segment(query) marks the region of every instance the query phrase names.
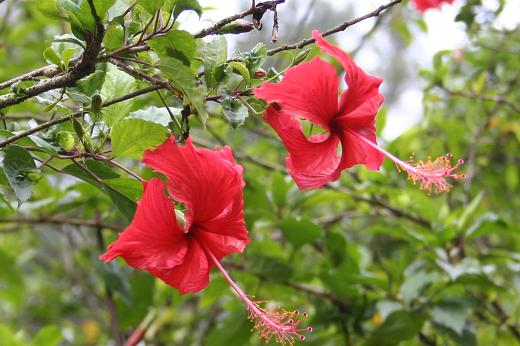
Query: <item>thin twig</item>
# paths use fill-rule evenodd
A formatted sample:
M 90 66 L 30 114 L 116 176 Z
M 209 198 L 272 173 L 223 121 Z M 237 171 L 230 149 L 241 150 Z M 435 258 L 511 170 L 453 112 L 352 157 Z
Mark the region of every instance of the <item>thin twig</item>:
M 81 219 L 62 217 L 50 216 L 40 215 L 42 216 L 29 218 L 25 217 L 4 218 L 0 218 L 0 224 L 52 224 L 59 225 L 64 224 L 76 226 L 95 227 L 100 227 L 104 229 L 108 229 L 116 231 L 122 228 L 115 225 L 106 224 L 96 221 L 85 220 Z
M 346 30 L 347 28 L 367 19 L 379 16 L 383 12 L 388 9 L 400 3 L 403 0 L 395 0 L 381 6 L 375 10 L 371 12 L 359 17 L 349 21 L 343 23 L 337 26 L 322 33 L 324 37 Z M 300 49 L 315 42 L 314 38 L 308 38 L 295 43 L 283 45 L 279 47 L 271 49 L 267 51 L 267 55 L 270 56 L 280 52 L 295 49 Z
M 68 116 L 50 121 L 41 124 L 28 130 L 24 131 L 1 142 L 0 143 L 0 148 L 17 141 L 22 138 L 23 138 L 47 128 L 70 120 L 70 117 L 80 117 L 85 113 L 82 111 L 78 111 Z M 108 101 L 102 105 L 105 107 L 125 101 L 136 97 L 142 95 L 149 93 L 162 88 L 161 86 L 153 85 L 146 88 L 136 91 L 115 99 Z

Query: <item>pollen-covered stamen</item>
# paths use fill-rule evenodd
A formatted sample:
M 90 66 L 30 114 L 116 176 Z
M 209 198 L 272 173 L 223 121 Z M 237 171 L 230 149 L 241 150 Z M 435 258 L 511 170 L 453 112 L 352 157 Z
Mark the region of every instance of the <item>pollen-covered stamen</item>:
M 401 160 L 355 131 L 348 130 L 369 145 L 384 155 L 395 163 L 399 169 L 405 170 L 408 174 L 408 178 L 414 183 L 419 183 L 421 189 L 438 194 L 449 191 L 452 187 L 447 179 L 461 180 L 465 178 L 465 174 L 459 174 L 454 172 L 465 162 L 460 158 L 452 167 L 452 154 L 449 153 L 444 156 L 439 157 L 434 160 L 430 158 L 426 161 L 419 161 L 413 164 L 412 160 L 406 161 Z
M 300 315 L 298 311 L 287 311 L 277 308 L 263 308 L 259 306 L 259 302 L 252 301 L 234 282 L 208 247 L 203 242 L 198 241 L 207 256 L 217 268 L 239 297 L 246 305 L 248 309 L 248 318 L 254 323 L 253 330 L 257 331 L 262 338 L 267 342 L 272 338 L 277 342 L 283 345 L 293 345 L 295 337 L 301 340 L 305 339 L 304 333 L 313 331 L 311 327 L 303 328 L 298 327 L 308 316 L 306 312 Z

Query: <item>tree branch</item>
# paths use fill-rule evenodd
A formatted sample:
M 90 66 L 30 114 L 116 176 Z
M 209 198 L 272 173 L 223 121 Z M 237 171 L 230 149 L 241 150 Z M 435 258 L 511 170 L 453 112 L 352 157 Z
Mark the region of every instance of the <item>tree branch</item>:
M 66 224 L 76 226 L 81 226 L 108 229 L 116 231 L 122 228 L 114 225 L 101 223 L 99 220 L 93 221 L 73 218 L 59 217 L 41 215 L 38 217 L 28 218 L 24 217 L 6 218 L 0 218 L 0 224 L 50 224 L 61 225 Z
M 63 123 L 71 119 L 69 117 L 80 117 L 85 113 L 82 111 L 78 111 L 68 116 L 49 121 L 41 124 L 37 126 L 22 132 L 5 140 L 0 143 L 0 148 L 4 147 L 9 144 L 16 142 L 18 140 L 45 129 L 58 124 Z M 103 107 L 105 107 L 125 101 L 141 95 L 149 93 L 162 88 L 161 86 L 153 85 L 148 87 L 128 94 L 119 98 L 111 100 L 103 104 Z
M 362 16 L 349 21 L 343 23 L 337 26 L 322 33 L 324 37 L 346 30 L 347 28 L 367 19 L 378 16 L 384 11 L 400 3 L 403 0 L 395 0 L 381 6 L 375 10 L 369 13 Z M 295 49 L 300 49 L 306 46 L 315 42 L 314 38 L 308 38 L 303 40 L 296 43 L 289 44 L 283 45 L 279 47 L 271 49 L 267 51 L 267 55 L 270 56 L 280 52 Z
M 266 1 L 263 3 L 256 4 L 253 2 L 252 7 L 248 10 L 223 19 L 219 21 L 213 25 L 207 28 L 200 31 L 193 36 L 196 38 L 201 38 L 209 35 L 214 33 L 221 28 L 230 23 L 236 20 L 241 19 L 253 14 L 258 11 L 265 11 L 264 7 L 265 8 L 280 4 L 285 2 L 285 0 L 277 0 L 273 1 Z
M 69 87 L 75 85 L 76 81 L 94 72 L 98 53 L 100 52 L 104 34 L 104 27 L 97 13 L 92 0 L 88 0 L 92 16 L 96 23 L 96 32 L 92 33 L 86 32 L 87 45 L 78 63 L 69 71 L 61 75 L 57 75 L 50 79 L 41 81 L 32 86 L 14 93 L 7 94 L 0 97 L 0 109 L 13 105 L 18 104 L 28 99 L 53 89 Z M 49 71 L 40 69 L 38 73 L 34 71 L 25 75 L 25 79 L 29 75 L 31 79 L 40 73 L 49 73 Z M 16 78 L 1 84 L 7 85 L 18 78 Z M 49 70 L 55 72 L 54 68 Z

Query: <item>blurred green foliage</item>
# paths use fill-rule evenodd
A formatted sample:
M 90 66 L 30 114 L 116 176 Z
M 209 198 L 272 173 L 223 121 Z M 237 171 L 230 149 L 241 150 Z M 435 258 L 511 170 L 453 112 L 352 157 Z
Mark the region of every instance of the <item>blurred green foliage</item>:
M 442 51 L 433 56 L 433 69 L 420 71 L 425 83 L 423 121 L 384 146 L 398 156 L 424 158 L 449 152 L 464 159 L 467 178 L 446 195 L 431 196 L 415 187 L 387 161 L 379 173 L 356 167 L 344 173 L 340 181 L 325 189 L 301 192 L 283 170 L 284 146 L 258 115 L 265 106 L 246 92 L 264 79 L 278 80 L 278 72 L 265 63 L 267 49 L 261 42 L 249 51 L 229 55 L 224 35 L 202 40 L 179 28 L 176 20 L 169 33 L 148 39 L 150 50 L 121 53 L 120 59 L 149 78 L 129 73 L 105 59 L 97 61 L 94 72 L 73 86 L 50 91 L 1 111 L 4 128 L 0 132 L 2 141 L 39 124 L 63 117 L 65 121 L 2 147 L 0 224 L 0 345 L 108 345 L 118 332 L 126 338 L 147 317 L 151 321 L 144 340 L 149 345 L 257 345 L 245 309 L 218 273 L 213 273 L 210 285 L 203 292 L 183 296 L 148 274 L 130 269 L 121 260 L 106 266 L 97 258 L 131 219 L 143 189 L 132 173 L 147 179 L 154 175 L 138 161 L 143 151 L 161 142 L 169 131 L 182 138 L 189 130 L 198 146 L 231 145 L 238 161 L 245 167 L 245 214 L 252 241 L 244 253 L 228 257 L 222 262 L 245 292 L 288 309 L 305 309 L 314 331 L 307 334 L 307 345 L 512 345 L 520 343 L 520 214 L 520 98 L 517 87 L 520 80 L 520 29 L 506 30 L 493 25 L 505 2 L 491 11 L 478 1 L 468 1 L 457 18 L 467 26 L 469 45 L 456 51 Z M 62 71 L 73 69 L 96 26 L 86 0 L 7 1 L 0 4 L 3 21 L 0 25 L 0 81 L 5 81 L 50 63 Z M 205 10 L 194 0 L 136 1 L 94 1 L 106 30 L 103 55 L 112 53 L 139 40 L 188 10 L 200 16 Z M 413 31 L 426 25 L 408 6 L 394 7 L 380 30 L 391 30 L 406 43 L 414 39 Z M 169 80 L 177 91 L 159 90 L 107 106 L 109 102 L 158 82 Z M 1 90 L 1 94 L 18 94 L 38 82 L 31 77 Z M 281 66 L 298 62 L 317 51 L 284 53 Z M 386 118 L 382 110 L 378 122 L 378 134 L 383 130 Z

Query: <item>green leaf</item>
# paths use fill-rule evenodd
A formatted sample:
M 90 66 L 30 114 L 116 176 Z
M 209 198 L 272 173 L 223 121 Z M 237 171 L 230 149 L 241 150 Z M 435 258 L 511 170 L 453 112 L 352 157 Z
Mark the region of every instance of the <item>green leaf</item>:
M 106 31 L 104 36 L 103 43 L 105 47 L 108 51 L 112 51 L 117 49 L 121 47 L 124 43 L 125 39 L 125 35 L 123 27 L 117 23 L 111 23 Z
M 462 231 L 465 227 L 468 221 L 473 215 L 477 210 L 482 200 L 483 196 L 483 192 L 482 191 L 475 197 L 474 197 L 472 201 L 464 208 L 464 212 L 462 214 L 459 218 L 457 224 L 457 229 Z
M 160 36 L 148 42 L 150 46 L 161 58 L 166 57 L 176 58 L 187 66 L 190 66 L 191 62 L 195 55 L 196 51 L 196 42 L 194 37 L 189 32 L 181 30 L 170 30 L 166 35 Z
M 429 284 L 435 281 L 439 276 L 434 273 L 428 273 L 424 271 L 419 271 L 407 276 L 403 284 L 400 289 L 400 294 L 403 298 L 404 302 L 408 305 L 415 299 L 421 296 L 421 290 Z
M 33 192 L 33 187 L 37 181 L 31 178 L 31 173 L 39 173 L 40 171 L 36 166 L 30 153 L 21 147 L 15 145 L 11 145 L 6 148 L 3 164 L 4 166 L 4 171 L 9 184 L 14 191 L 19 201 L 23 203 L 27 201 L 31 196 Z
M 433 321 L 438 324 L 444 327 L 452 330 L 462 337 L 466 321 L 466 314 L 464 309 L 461 305 L 449 304 L 451 305 L 439 306 L 435 306 L 429 310 Z
M 283 174 L 279 172 L 275 172 L 272 177 L 271 182 L 271 193 L 274 203 L 279 207 L 284 207 L 286 203 L 287 197 L 288 192 L 291 186 L 291 184 L 287 182 Z
M 109 101 L 122 96 L 126 95 L 135 90 L 135 80 L 133 77 L 122 71 L 112 64 L 108 64 L 104 82 L 100 92 L 100 95 L 105 102 Z M 122 119 L 130 112 L 134 99 L 125 101 L 103 108 L 103 112 L 106 123 L 110 126 L 117 124 Z
M 9 255 L 0 249 L 0 266 L 2 269 L 0 272 L 0 300 L 9 307 L 14 309 L 19 308 L 24 304 L 26 290 L 24 282 L 24 278 L 16 262 L 15 258 Z M 0 332 L 0 340 L 4 340 L 1 336 Z
M 56 52 L 50 47 L 49 47 L 44 50 L 43 55 L 46 61 L 51 64 L 54 64 L 60 67 L 61 68 L 62 67 L 62 63 L 60 58 Z
M 234 61 L 229 63 L 229 64 L 233 69 L 234 72 L 237 73 L 243 77 L 246 86 L 249 86 L 251 83 L 251 78 L 250 73 L 246 66 L 242 62 Z
M 151 14 L 153 14 L 163 6 L 164 2 L 164 0 L 138 0 L 137 3 L 142 6 L 145 10 Z
M 32 341 L 32 346 L 59 346 L 63 338 L 61 332 L 61 331 L 58 327 L 53 325 L 49 325 L 39 330 L 38 332 Z
M 143 191 L 143 187 L 142 183 L 135 179 L 129 178 L 112 178 L 110 179 L 104 179 L 105 183 L 114 189 L 120 192 L 124 195 L 128 197 L 132 200 L 136 202 L 141 198 Z
M 153 122 L 167 127 L 172 120 L 170 115 L 166 107 L 159 107 L 151 106 L 146 108 L 133 112 L 129 114 L 128 118 L 140 119 Z M 174 116 L 179 118 L 178 121 L 180 121 L 181 113 L 183 108 L 168 107 Z
M 293 268 L 284 262 L 274 257 L 257 254 L 256 256 L 252 257 L 250 262 L 248 264 L 248 270 L 252 273 L 268 278 L 271 280 L 284 281 L 290 279 L 293 274 Z
M 155 277 L 143 271 L 134 271 L 130 277 L 123 277 L 123 280 L 129 282 L 129 289 L 126 293 L 126 298 L 130 304 L 125 304 L 124 299 L 117 299 L 116 304 L 117 312 L 120 320 L 121 328 L 125 329 L 134 327 L 139 325 L 153 304 L 154 293 L 155 289 Z
M 181 13 L 188 10 L 193 11 L 197 13 L 199 17 L 199 19 L 202 14 L 202 8 L 200 4 L 199 4 L 197 0 L 175 0 L 174 3 L 175 4 L 173 12 L 174 18 L 177 18 L 180 14 Z
M 231 346 L 240 346 L 247 345 L 251 334 L 250 330 L 251 326 L 245 313 L 239 310 L 234 310 L 229 312 L 229 314 L 209 333 L 205 339 L 204 345 L 211 346 L 218 346 L 222 345 Z
M 204 75 L 206 83 L 209 87 L 215 87 L 219 81 L 216 77 L 216 73 L 215 69 L 220 65 L 224 64 L 227 60 L 227 48 L 227 39 L 223 36 L 219 36 L 206 43 L 203 48 L 204 69 L 205 73 Z
M 186 66 L 179 60 L 172 58 L 162 58 L 159 63 L 158 66 L 161 70 L 171 81 L 174 86 L 182 91 L 187 97 L 197 112 L 204 125 L 208 117 L 205 98 L 206 96 L 206 88 L 196 83 L 196 77 L 190 68 Z
M 6 325 L 0 324 L 0 340 L 2 341 L 2 345 L 5 346 L 26 346 L 26 343 L 20 339 L 19 335 L 15 335 Z
M 244 124 L 245 120 L 248 116 L 248 109 L 239 101 L 235 99 L 230 95 L 222 96 L 221 106 L 222 104 L 223 113 L 225 117 L 232 126 L 234 128 L 235 128 Z
M 85 160 L 83 163 L 89 171 L 93 173 L 103 181 L 98 181 L 91 175 L 77 165 L 73 164 L 67 166 L 62 170 L 66 173 L 76 177 L 96 187 L 110 197 L 120 212 L 126 217 L 127 221 L 131 221 L 135 212 L 136 204 L 134 200 L 130 197 L 117 190 L 117 188 L 111 186 L 104 180 L 119 178 L 119 175 L 114 172 L 109 166 L 101 162 L 93 160 Z
M 66 48 L 62 51 L 61 55 L 61 59 L 65 70 L 68 70 L 69 65 L 70 61 L 73 57 L 76 51 L 76 48 Z
M 401 310 L 391 313 L 380 327 L 373 332 L 366 343 L 367 346 L 391 346 L 399 344 L 399 343 L 415 336 L 421 329 L 426 318 L 425 315 L 418 312 L 414 312 Z
M 282 231 L 286 239 L 297 248 L 298 248 L 319 238 L 323 231 L 320 226 L 316 225 L 307 218 L 303 218 L 300 220 L 291 217 L 283 220 L 277 225 Z
M 107 63 L 99 63 L 101 64 L 96 64 L 96 68 L 95 72 L 86 78 L 79 81 L 76 86 L 77 90 L 88 97 L 90 97 L 95 94 L 99 93 L 104 84 L 107 72 Z
M 112 131 L 112 153 L 117 157 L 127 157 L 141 159 L 144 151 L 152 148 L 164 142 L 168 135 L 168 130 L 163 126 L 152 122 L 139 119 L 127 119 L 116 124 Z

